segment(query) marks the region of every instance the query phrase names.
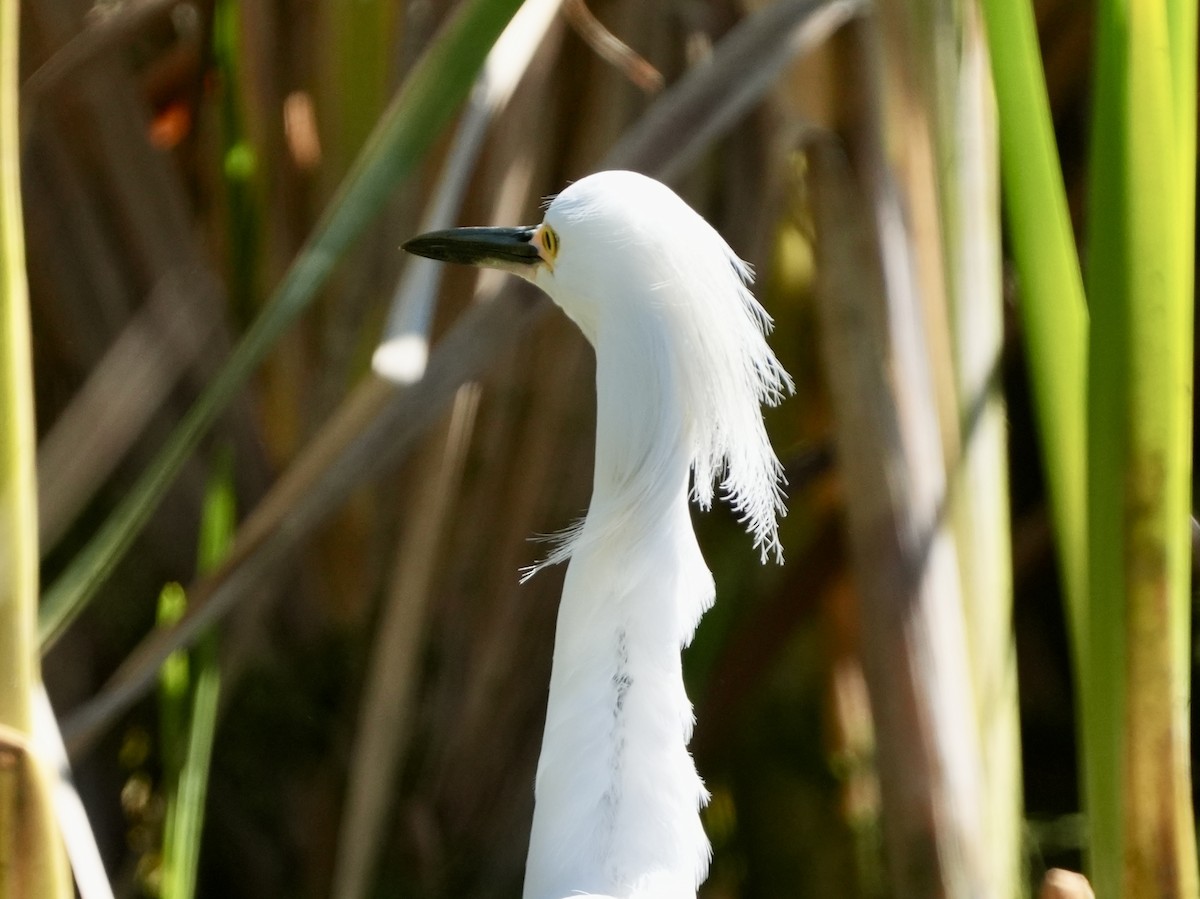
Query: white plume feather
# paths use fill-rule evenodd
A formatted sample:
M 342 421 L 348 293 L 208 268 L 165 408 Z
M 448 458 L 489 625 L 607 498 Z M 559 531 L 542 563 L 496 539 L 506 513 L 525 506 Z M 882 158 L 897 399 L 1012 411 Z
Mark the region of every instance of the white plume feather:
M 670 380 L 684 411 L 694 500 L 704 509 L 710 508 L 716 485 L 741 518 L 765 561 L 770 554 L 782 562 L 777 520 L 785 515 L 783 470 L 765 432 L 760 405 L 777 405 L 795 386 L 765 340 L 773 321 L 746 287 L 754 281 L 751 266 L 739 259 L 719 233 L 665 185 L 636 173 L 617 171 L 587 176 L 558 195 L 547 207 L 546 222 L 560 232 L 561 252 L 553 271 L 540 272 L 535 280 L 578 324 L 600 354 L 597 330 L 603 326 L 610 335 L 606 352 L 644 354 L 632 362 L 640 369 L 647 358 L 654 366 L 652 384 Z M 526 578 L 545 566 L 568 560 L 582 529 L 574 528 L 563 534 L 546 560 L 526 571 Z M 641 474 L 648 483 L 661 471 L 661 460 L 647 458 Z M 670 433 L 656 434 L 659 449 L 669 444 Z M 635 423 L 642 427 L 669 426 L 667 421 Z

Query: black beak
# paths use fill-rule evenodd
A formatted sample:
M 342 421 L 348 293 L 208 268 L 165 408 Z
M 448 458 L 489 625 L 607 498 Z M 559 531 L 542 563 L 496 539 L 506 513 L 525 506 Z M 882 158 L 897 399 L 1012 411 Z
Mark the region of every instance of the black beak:
M 532 240 L 536 226 L 511 228 L 470 227 L 431 232 L 413 238 L 404 243 L 402 248 L 409 253 L 444 262 L 504 269 L 520 272 L 538 264 L 542 259 L 539 248 Z

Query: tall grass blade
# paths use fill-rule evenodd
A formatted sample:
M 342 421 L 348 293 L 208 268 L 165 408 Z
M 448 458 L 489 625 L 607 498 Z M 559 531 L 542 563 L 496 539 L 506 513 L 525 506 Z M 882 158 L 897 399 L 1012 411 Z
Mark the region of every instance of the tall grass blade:
M 1195 297 L 1195 263 L 1196 211 L 1193 199 L 1196 193 L 1197 123 L 1197 62 L 1198 0 L 1167 0 L 1166 7 L 1173 96 L 1172 116 L 1174 131 L 1174 194 L 1180 201 L 1176 210 L 1176 219 L 1171 230 L 1179 244 L 1176 259 L 1181 268 L 1179 289 L 1182 296 Z M 1192 665 L 1190 625 L 1182 623 L 1190 615 L 1188 595 L 1182 594 L 1175 597 L 1178 606 L 1175 635 L 1177 642 L 1173 656 L 1178 667 L 1173 676 L 1177 685 L 1188 685 Z M 1194 298 L 1184 311 L 1180 337 L 1191 342 L 1194 334 Z M 1183 458 L 1193 458 L 1192 429 L 1184 428 L 1179 436 L 1183 443 L 1177 450 Z M 1177 709 L 1186 715 L 1186 702 Z M 1183 350 L 1192 353 L 1192 343 Z
M 259 265 L 263 257 L 260 160 L 259 153 L 246 126 L 247 118 L 241 62 L 240 7 L 234 0 L 219 0 L 213 5 L 212 48 L 215 71 L 225 89 L 220 92 L 219 112 L 224 196 L 226 206 L 228 293 L 237 314 L 248 316 L 254 308 Z
M 919 295 L 901 256 L 911 246 L 891 200 L 897 195 L 886 172 L 856 177 L 832 141 L 814 142 L 808 152 L 817 252 L 818 290 L 823 356 L 834 409 L 838 459 L 847 492 L 848 532 L 863 620 L 862 656 L 877 737 L 876 750 L 883 803 L 883 833 L 892 890 L 897 896 L 991 896 L 983 826 L 983 783 L 956 549 L 949 530 L 937 524 L 946 493 L 931 380 L 924 363 L 925 333 L 913 304 Z M 870 199 L 863 184 L 878 192 Z
M 19 3 L 0 3 L 0 423 L 0 579 L 0 896 L 70 897 L 72 892 L 65 854 L 54 820 L 47 774 L 31 743 L 35 716 L 34 703 L 40 680 L 36 634 L 38 559 L 35 441 L 29 311 L 21 201 L 18 90 Z
M 216 730 L 220 683 L 216 630 L 211 629 L 199 641 L 190 659 L 186 650 L 177 650 L 165 661 L 160 677 L 160 728 L 168 802 L 165 823 L 161 896 L 165 899 L 191 899 L 195 892 L 210 765 Z M 202 575 L 216 569 L 231 548 L 236 526 L 236 509 L 231 456 L 227 453 L 222 456 L 207 488 L 201 526 L 197 567 Z M 174 625 L 186 611 L 186 596 L 180 585 L 167 585 L 160 600 L 160 625 Z
M 342 185 L 287 273 L 228 361 L 187 414 L 156 457 L 94 537 L 44 596 L 39 628 L 43 649 L 51 646 L 92 597 L 137 535 L 204 434 L 294 319 L 306 309 L 348 247 L 379 210 L 399 180 L 410 173 L 465 96 L 486 53 L 518 7 L 521 0 L 468 0 L 456 11 L 392 101 Z
M 1086 395 L 1088 371 L 1088 313 L 1050 113 L 1032 5 L 1024 0 L 981 0 L 987 29 L 998 110 L 1003 194 L 1013 255 L 1020 280 L 1019 307 L 1026 346 L 1038 433 L 1047 480 L 1050 515 L 1057 547 L 1077 684 L 1081 686 L 1081 722 L 1084 732 L 1096 718 L 1090 711 L 1091 694 L 1087 691 L 1089 638 L 1088 545 L 1088 465 Z
M 186 649 L 172 652 L 163 663 L 158 676 L 159 710 L 159 740 L 163 771 L 163 779 L 168 791 L 168 803 L 172 798 L 171 794 L 183 765 L 183 753 L 186 740 L 188 711 L 187 707 L 190 690 L 190 661 Z M 185 614 L 187 602 L 186 594 L 181 584 L 168 582 L 160 591 L 156 617 L 157 627 L 164 628 L 176 624 Z M 171 820 L 169 814 L 166 822 L 167 834 L 163 843 L 170 843 Z
M 1188 638 L 1189 634 L 1193 247 L 1180 239 L 1180 228 L 1194 216 L 1194 183 L 1179 155 L 1194 148 L 1194 74 L 1177 90 L 1166 3 L 1108 0 L 1099 5 L 1089 195 L 1087 288 L 1092 314 L 1088 476 L 1090 591 L 1089 644 L 1080 686 L 1084 693 L 1084 740 L 1092 880 L 1100 899 L 1122 896 L 1195 896 L 1199 889 L 1191 794 L 1188 725 Z M 1190 89 L 1192 112 L 1180 115 L 1180 90 Z M 1181 10 L 1175 16 L 1195 21 L 1195 13 Z
M 1028 0 L 982 0 L 998 108 L 1003 198 L 1014 259 L 1020 280 L 1019 307 L 1026 342 L 1037 426 L 1048 483 L 1051 518 L 1058 549 L 1073 649 L 1078 660 L 1086 643 L 1087 549 L 1085 384 L 1087 375 L 1087 308 L 1050 113 L 1032 8 Z
M 959 459 L 952 467 L 952 512 L 958 549 L 983 766 L 989 882 L 997 898 L 1024 895 L 1023 810 L 1021 747 L 1015 640 L 1013 630 L 1013 591 L 1006 409 L 1000 382 L 1004 337 L 997 126 L 985 36 L 978 2 L 953 4 L 954 40 L 943 41 L 958 52 L 938 54 L 952 77 L 936 79 L 945 95 L 938 107 L 952 112 L 941 116 L 937 137 L 940 205 L 956 391 L 958 402 Z

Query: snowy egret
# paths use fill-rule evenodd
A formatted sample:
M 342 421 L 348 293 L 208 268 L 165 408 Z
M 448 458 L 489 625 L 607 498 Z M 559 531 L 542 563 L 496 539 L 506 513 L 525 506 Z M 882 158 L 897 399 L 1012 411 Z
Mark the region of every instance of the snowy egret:
M 549 204 L 541 225 L 521 228 L 463 228 L 420 235 L 403 245 L 409 252 L 444 261 L 498 268 L 519 274 L 541 288 L 575 321 L 594 348 L 596 359 L 597 427 L 593 492 L 586 518 L 567 531 L 540 566 L 569 560 L 558 616 L 547 715 L 535 786 L 535 808 L 524 886 L 524 899 L 606 896 L 618 899 L 693 899 L 707 872 L 711 851 L 699 816 L 708 796 L 687 749 L 694 723 L 682 676 L 681 652 L 714 599 L 715 587 L 696 540 L 689 513 L 689 494 L 704 509 L 711 503 L 715 482 L 751 532 L 763 558 L 781 556 L 776 519 L 784 513 L 781 467 L 765 433 L 760 406 L 777 403 L 793 384 L 765 341 L 772 321 L 746 288 L 752 275 L 717 232 L 665 185 L 632 172 L 602 172 L 573 183 Z

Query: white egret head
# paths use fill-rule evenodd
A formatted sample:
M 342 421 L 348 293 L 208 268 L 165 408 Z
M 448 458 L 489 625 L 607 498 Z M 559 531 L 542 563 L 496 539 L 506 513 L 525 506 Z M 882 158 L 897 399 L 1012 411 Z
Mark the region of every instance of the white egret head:
M 544 290 L 578 325 L 599 353 L 652 347 L 658 365 L 667 370 L 685 415 L 694 477 L 693 496 L 705 508 L 711 503 L 714 480 L 746 523 L 763 555 L 779 553 L 776 518 L 785 513 L 780 490 L 781 468 L 766 436 L 759 408 L 762 403 L 774 405 L 793 384 L 764 340 L 772 321 L 746 288 L 753 274 L 716 231 L 669 188 L 646 176 L 624 170 L 593 174 L 570 185 L 548 204 L 542 224 L 517 228 L 467 228 L 429 233 L 406 242 L 404 250 L 434 259 L 503 269 L 520 275 Z

